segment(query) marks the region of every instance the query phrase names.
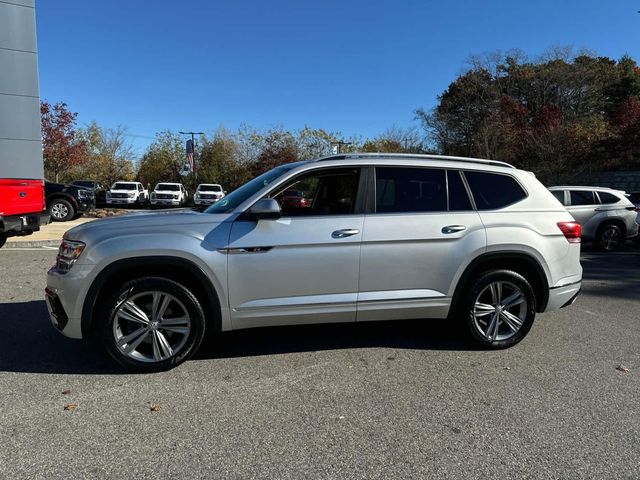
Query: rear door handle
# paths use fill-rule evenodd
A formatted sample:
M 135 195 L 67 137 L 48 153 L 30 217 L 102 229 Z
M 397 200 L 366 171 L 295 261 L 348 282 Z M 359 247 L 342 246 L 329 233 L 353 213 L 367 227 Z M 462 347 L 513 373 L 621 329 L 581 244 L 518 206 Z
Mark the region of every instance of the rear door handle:
M 450 225 L 442 228 L 442 233 L 447 234 L 449 234 L 459 232 L 466 230 L 466 226 L 462 225 Z
M 338 239 L 340 238 L 344 238 L 358 234 L 361 231 L 358 229 L 340 229 L 342 230 L 337 230 L 332 233 L 332 238 Z

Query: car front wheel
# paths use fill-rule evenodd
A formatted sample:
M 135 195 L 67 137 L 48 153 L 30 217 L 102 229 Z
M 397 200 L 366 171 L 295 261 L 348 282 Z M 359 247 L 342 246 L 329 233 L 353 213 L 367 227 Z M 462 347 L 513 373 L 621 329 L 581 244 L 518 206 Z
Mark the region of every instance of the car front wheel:
M 120 365 L 130 370 L 149 372 L 165 370 L 175 367 L 189 358 L 198 348 L 203 338 L 205 330 L 205 318 L 202 307 L 195 295 L 183 286 L 171 280 L 158 277 L 146 277 L 127 282 L 121 286 L 108 302 L 104 310 L 109 312 L 102 322 L 101 339 L 107 351 Z
M 485 273 L 473 283 L 463 301 L 464 320 L 470 337 L 478 345 L 483 348 L 498 349 L 510 347 L 521 341 L 529 331 L 534 321 L 536 309 L 536 297 L 530 284 L 523 276 L 515 272 L 507 270 L 494 270 Z

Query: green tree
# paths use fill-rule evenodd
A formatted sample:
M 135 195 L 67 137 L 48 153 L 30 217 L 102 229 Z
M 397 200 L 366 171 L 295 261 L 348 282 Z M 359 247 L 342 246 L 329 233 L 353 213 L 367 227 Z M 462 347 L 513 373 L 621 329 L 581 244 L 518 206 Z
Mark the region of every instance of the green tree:
M 632 58 L 624 57 L 617 61 L 587 52 L 574 53 L 570 48 L 554 48 L 537 60 L 529 60 L 520 53 L 495 54 L 473 60 L 469 69 L 453 81 L 439 97 L 437 106 L 431 111 L 420 109 L 415 112 L 429 138 L 430 146 L 441 153 L 506 160 L 533 171 L 544 181 L 568 181 L 584 172 L 620 165 L 619 155 L 626 154 L 625 168 L 638 163 L 638 152 L 629 147 L 634 140 L 628 129 L 620 128 L 617 118 L 632 117 L 633 103 L 640 92 L 640 71 Z
M 123 126 L 118 126 L 114 128 L 108 128 L 100 127 L 96 122 L 92 122 L 84 132 L 88 151 L 88 159 L 80 177 L 98 181 L 108 186 L 119 180 L 132 180 L 134 176 L 134 160 L 135 156 L 133 147 L 127 138 L 127 129 Z
M 186 161 L 186 156 L 183 138 L 178 134 L 168 131 L 164 131 L 157 134 L 155 139 L 148 147 L 144 153 L 138 165 L 137 172 L 138 181 L 153 189 L 157 182 L 182 182 L 185 180 L 179 175 Z

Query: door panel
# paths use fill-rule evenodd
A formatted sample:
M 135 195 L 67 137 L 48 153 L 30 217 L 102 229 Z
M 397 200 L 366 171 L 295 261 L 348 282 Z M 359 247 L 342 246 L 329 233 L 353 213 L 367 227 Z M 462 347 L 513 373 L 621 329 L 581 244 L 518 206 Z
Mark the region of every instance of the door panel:
M 452 282 L 461 265 L 483 252 L 486 246 L 486 235 L 478 213 L 472 211 L 414 214 L 370 215 L 365 218 L 362 248 L 357 321 L 411 318 L 444 318 L 448 314 L 452 293 Z M 445 227 L 463 227 L 464 229 Z
M 364 219 L 362 215 L 335 216 L 291 217 L 277 220 L 237 221 L 232 226 L 228 252 L 228 265 L 229 299 L 233 328 L 243 328 L 259 326 L 323 322 L 342 322 L 355 321 L 359 269 L 360 247 Z M 341 230 L 352 230 L 348 236 L 338 236 L 334 233 Z
M 478 213 L 474 210 L 464 181 L 459 171 L 434 168 L 385 167 L 375 168 L 375 213 L 365 217 L 361 257 L 357 321 L 411 318 L 445 318 L 448 312 L 453 292 L 453 280 L 460 268 L 486 249 L 486 234 Z

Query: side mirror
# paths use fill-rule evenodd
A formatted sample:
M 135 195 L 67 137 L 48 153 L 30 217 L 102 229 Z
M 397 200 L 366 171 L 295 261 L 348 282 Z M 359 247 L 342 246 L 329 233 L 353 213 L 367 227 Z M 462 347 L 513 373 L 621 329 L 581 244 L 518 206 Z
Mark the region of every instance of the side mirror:
M 257 220 L 266 219 L 277 219 L 281 217 L 281 209 L 279 204 L 275 199 L 267 198 L 263 198 L 254 204 L 247 212 L 249 218 Z

